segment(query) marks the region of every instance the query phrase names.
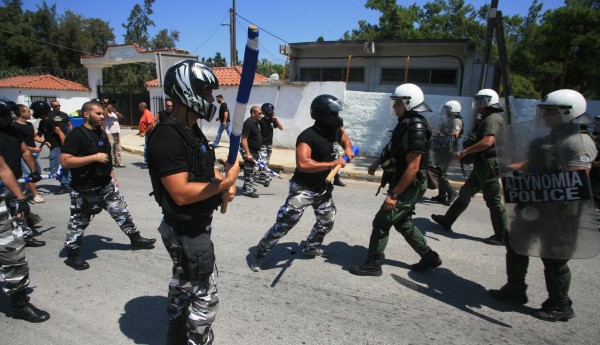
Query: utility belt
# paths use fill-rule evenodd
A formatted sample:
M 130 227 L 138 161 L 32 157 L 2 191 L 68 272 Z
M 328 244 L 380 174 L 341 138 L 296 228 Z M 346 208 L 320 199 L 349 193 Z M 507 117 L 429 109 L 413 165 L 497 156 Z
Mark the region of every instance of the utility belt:
M 169 226 L 179 235 L 183 235 L 200 234 L 206 232 L 206 227 L 212 223 L 212 213 L 209 214 L 202 215 L 198 215 L 202 217 L 195 217 L 194 221 L 183 223 L 179 222 L 172 219 L 166 216 L 164 218 L 164 222 Z
M 79 193 L 82 200 L 81 208 L 83 212 L 89 215 L 94 215 L 100 213 L 103 209 L 104 202 L 100 194 L 100 192 L 103 187 L 85 188 L 74 188 Z
M 390 184 L 390 188 L 394 188 L 400 179 L 402 175 L 395 172 L 391 170 L 384 170 L 381 180 L 381 183 L 375 195 L 379 194 L 380 190 L 388 184 Z M 415 177 L 412 182 L 415 187 L 419 187 L 427 181 L 427 167 L 418 171 L 417 172 Z

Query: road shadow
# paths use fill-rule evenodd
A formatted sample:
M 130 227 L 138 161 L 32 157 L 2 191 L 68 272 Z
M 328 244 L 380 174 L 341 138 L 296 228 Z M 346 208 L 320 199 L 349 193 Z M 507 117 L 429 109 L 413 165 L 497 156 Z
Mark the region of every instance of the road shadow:
M 348 245 L 348 243 L 336 241 L 337 242 L 332 242 L 322 248 L 326 249 L 330 253 L 329 257 L 325 258 L 325 262 L 331 264 L 340 266 L 343 270 L 347 271 L 351 268 L 359 265 L 365 262 L 367 258 L 368 250 L 366 247 L 359 245 Z M 385 259 L 382 264 L 385 265 L 408 269 L 410 265 L 404 262 L 390 259 Z
M 453 239 L 462 239 L 474 241 L 478 242 L 482 242 L 483 238 L 478 237 L 452 231 L 448 231 L 442 228 L 442 226 L 432 221 L 429 218 L 419 217 L 417 218 L 413 218 L 414 225 L 415 224 L 423 234 L 429 238 L 432 238 L 426 234 L 429 232 L 438 235 Z
M 161 345 L 165 343 L 168 324 L 167 307 L 168 300 L 166 296 L 141 296 L 133 299 L 126 303 L 124 307 L 124 311 L 119 320 L 119 326 L 123 334 L 132 340 L 136 344 L 140 344 Z
M 131 246 L 126 236 L 123 236 L 123 242 L 118 243 L 113 241 L 113 239 L 109 237 L 97 235 L 91 235 L 83 236 L 82 243 L 80 246 L 80 254 L 83 260 L 87 260 L 97 258 L 97 252 L 107 250 L 120 250 L 122 251 L 127 250 L 131 250 Z M 67 251 L 65 247 L 59 252 L 59 257 L 63 258 L 67 258 Z
M 405 287 L 435 299 L 481 319 L 502 327 L 512 328 L 511 325 L 483 314 L 476 310 L 485 307 L 502 312 L 512 312 L 514 311 L 525 314 L 529 314 L 535 309 L 525 306 L 512 304 L 494 300 L 489 296 L 486 288 L 479 284 L 454 274 L 451 270 L 444 268 L 438 268 L 422 273 L 412 271 L 407 274 L 412 280 L 401 277 L 395 274 L 391 274 L 392 278 Z

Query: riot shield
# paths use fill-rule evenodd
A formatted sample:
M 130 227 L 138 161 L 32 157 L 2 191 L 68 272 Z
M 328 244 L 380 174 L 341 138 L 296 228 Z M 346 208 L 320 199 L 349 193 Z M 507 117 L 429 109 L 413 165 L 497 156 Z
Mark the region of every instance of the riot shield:
M 579 259 L 595 257 L 600 251 L 600 237 L 591 192 L 590 182 L 586 169 L 574 167 L 573 159 L 590 143 L 585 142 L 588 136 L 580 133 L 578 125 L 573 123 L 562 124 L 560 129 L 546 127 L 535 121 L 508 125 L 496 132 L 496 147 L 509 227 L 509 241 L 513 249 L 521 255 L 560 259 Z
M 454 118 L 452 115 L 449 119 L 447 115 L 443 110 L 440 115 L 432 116 L 431 121 L 432 128 L 434 129 L 434 135 L 432 139 L 432 164 L 440 168 L 442 172 L 446 172 L 450 164 L 454 158 L 454 154 L 457 148 L 457 139 L 455 135 L 452 135 Z

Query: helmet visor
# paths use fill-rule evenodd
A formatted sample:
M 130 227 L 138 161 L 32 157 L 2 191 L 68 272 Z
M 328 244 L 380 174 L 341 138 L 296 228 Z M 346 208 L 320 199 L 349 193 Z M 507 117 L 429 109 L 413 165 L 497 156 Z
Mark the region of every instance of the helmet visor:
M 491 101 L 492 97 L 491 96 L 483 95 L 478 95 L 480 96 L 475 96 L 475 107 L 478 108 L 485 108 L 490 106 Z
M 549 105 L 538 105 L 536 112 L 536 120 L 539 126 L 545 126 L 551 128 L 561 124 L 569 122 L 571 118 L 570 113 L 571 115 L 572 108 L 571 106 Z

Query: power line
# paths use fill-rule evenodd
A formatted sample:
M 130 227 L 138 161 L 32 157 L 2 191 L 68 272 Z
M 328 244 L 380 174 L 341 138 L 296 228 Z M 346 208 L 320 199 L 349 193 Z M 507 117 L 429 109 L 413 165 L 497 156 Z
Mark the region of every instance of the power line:
M 207 39 L 191 53 L 193 54 L 211 39 L 221 27 L 223 25 L 221 24 L 225 18 L 228 14 L 229 13 L 227 13 L 220 22 L 219 24 Z
M 286 43 L 286 44 L 290 44 L 287 41 L 271 33 L 265 29 L 254 23 L 243 17 L 237 13 L 236 14 L 236 15 L 250 24 L 255 25 L 261 30 L 279 40 Z
M 0 29 L 0 31 L 4 32 L 5 33 L 17 36 L 30 40 L 43 44 L 48 45 L 54 46 L 63 49 L 65 49 L 85 54 L 89 55 L 93 55 L 92 53 L 86 52 L 81 51 L 76 49 L 67 47 L 52 43 L 25 36 L 20 34 L 15 33 Z

